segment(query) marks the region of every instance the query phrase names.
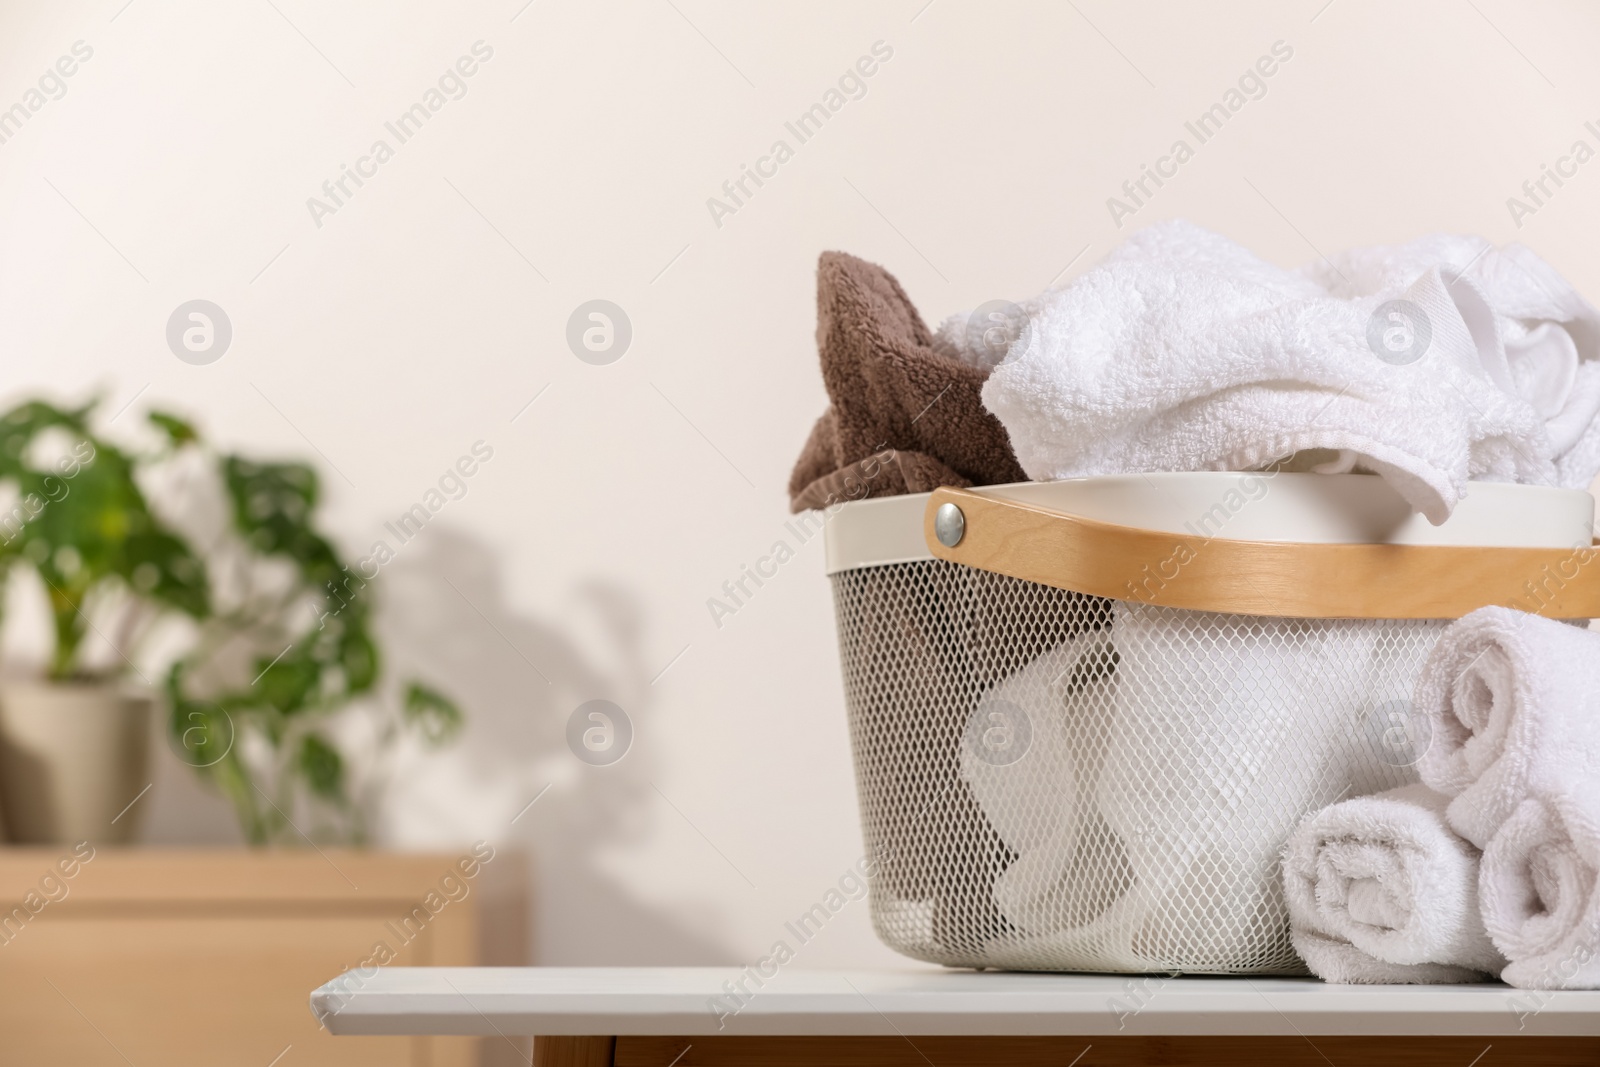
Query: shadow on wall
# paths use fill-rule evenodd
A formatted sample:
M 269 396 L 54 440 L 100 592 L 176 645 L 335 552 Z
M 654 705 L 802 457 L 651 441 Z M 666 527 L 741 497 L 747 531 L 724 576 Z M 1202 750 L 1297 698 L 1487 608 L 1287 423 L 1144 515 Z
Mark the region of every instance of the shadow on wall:
M 649 781 L 655 772 L 650 677 L 643 646 L 644 622 L 638 599 L 626 590 L 597 582 L 580 588 L 558 626 L 517 614 L 505 601 L 503 568 L 485 544 L 461 530 L 437 525 L 400 555 L 380 576 L 380 620 L 391 667 L 436 683 L 458 699 L 469 721 L 459 742 L 442 752 L 406 754 L 378 825 L 380 839 L 419 848 L 481 838 L 532 855 L 532 962 L 550 965 L 728 964 L 738 953 L 717 934 L 709 907 L 698 924 L 638 898 L 602 860 L 646 845 L 665 806 Z M 568 746 L 567 720 L 581 703 L 595 698 L 613 701 L 627 713 L 636 735 L 625 759 L 596 767 L 579 760 Z
M 374 824 L 376 840 L 402 848 L 453 848 L 478 838 L 531 861 L 531 915 L 520 926 L 531 933 L 527 949 L 498 952 L 492 963 L 528 962 L 551 965 L 702 965 L 731 963 L 739 953 L 717 932 L 711 908 L 703 908 L 698 922 L 641 899 L 603 865 L 603 857 L 645 847 L 666 807 L 649 782 L 657 771 L 651 741 L 652 690 L 642 643 L 645 625 L 637 597 L 614 586 L 596 583 L 577 589 L 572 609 L 558 626 L 519 614 L 506 603 L 502 567 L 487 545 L 461 530 L 437 524 L 407 547 L 376 579 L 381 637 L 389 658 L 386 671 L 424 679 L 456 697 L 468 720 L 458 741 L 441 751 L 405 748 Z M 157 772 L 142 840 L 157 845 L 236 845 L 243 842 L 230 807 L 174 754 L 162 721 L 152 745 Z M 631 718 L 636 737 L 625 758 L 607 767 L 584 764 L 567 746 L 567 721 L 579 704 L 598 697 L 616 702 Z

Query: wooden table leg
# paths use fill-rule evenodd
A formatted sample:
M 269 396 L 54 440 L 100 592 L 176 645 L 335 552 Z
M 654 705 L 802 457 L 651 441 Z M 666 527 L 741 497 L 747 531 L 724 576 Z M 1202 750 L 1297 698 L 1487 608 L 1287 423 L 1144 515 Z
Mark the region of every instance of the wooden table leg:
M 557 1037 L 534 1037 L 532 1067 L 613 1067 L 616 1038 L 608 1036 L 561 1036 Z

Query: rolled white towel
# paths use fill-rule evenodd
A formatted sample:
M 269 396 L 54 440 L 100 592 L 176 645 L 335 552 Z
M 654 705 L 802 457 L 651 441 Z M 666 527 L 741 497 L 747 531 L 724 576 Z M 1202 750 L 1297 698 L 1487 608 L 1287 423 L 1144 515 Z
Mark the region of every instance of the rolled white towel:
M 1417 713 L 1427 720 L 1432 736 L 1417 766 L 1424 782 L 1453 799 L 1445 813 L 1451 828 L 1482 849 L 1518 806 L 1534 792 L 1558 793 L 1600 775 L 1600 634 L 1503 607 L 1484 607 L 1447 627 L 1419 676 L 1414 702 Z
M 1480 880 L 1483 919 L 1496 945 L 1511 960 L 1502 977 L 1514 987 L 1546 989 L 1600 989 L 1600 862 L 1600 798 L 1592 791 L 1586 798 L 1579 793 L 1526 799 L 1494 836 L 1484 854 Z
M 1445 826 L 1445 798 L 1422 785 L 1413 784 L 1373 796 L 1347 799 L 1307 816 L 1289 838 L 1283 869 L 1293 945 L 1314 973 L 1328 981 L 1344 983 L 1415 984 L 1470 982 L 1498 972 L 1505 962 L 1488 937 L 1478 908 L 1478 851 Z

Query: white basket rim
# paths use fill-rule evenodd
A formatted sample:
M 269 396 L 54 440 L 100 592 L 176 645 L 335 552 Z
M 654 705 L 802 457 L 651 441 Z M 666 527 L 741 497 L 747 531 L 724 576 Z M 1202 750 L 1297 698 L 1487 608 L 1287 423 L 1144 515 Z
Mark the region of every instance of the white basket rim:
M 1079 515 L 1095 520 L 1191 536 L 1222 536 L 1237 540 L 1314 543 L 1379 543 L 1439 546 L 1571 548 L 1589 545 L 1594 535 L 1595 500 L 1586 490 L 1474 481 L 1445 524 L 1433 526 L 1378 475 L 1205 471 L 1115 475 L 980 487 L 973 491 Z M 930 493 L 920 493 L 840 503 L 822 515 L 827 573 L 934 558 L 923 538 L 923 515 Z

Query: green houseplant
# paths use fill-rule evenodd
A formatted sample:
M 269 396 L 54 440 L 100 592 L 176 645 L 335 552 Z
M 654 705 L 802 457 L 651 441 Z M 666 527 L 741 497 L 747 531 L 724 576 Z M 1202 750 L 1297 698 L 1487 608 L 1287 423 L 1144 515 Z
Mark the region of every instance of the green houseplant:
M 352 571 L 314 521 L 321 490 L 314 469 L 294 461 L 260 461 L 210 448 L 192 423 L 168 413 L 151 413 L 148 421 L 160 444 L 139 454 L 118 450 L 88 432 L 89 407 L 68 411 L 33 401 L 0 418 L 0 434 L 15 426 L 16 439 L 0 440 L 6 465 L 0 474 L 40 493 L 45 474 L 10 457 L 25 454 L 41 428 L 63 428 L 92 447 L 95 459 L 73 477 L 71 510 L 49 502 L 0 553 L 0 578 L 15 564 L 31 566 L 48 587 L 57 640 L 48 676 L 54 685 L 83 674 L 86 650 L 109 644 L 121 662 L 99 662 L 100 680 L 134 671 L 139 640 L 163 619 L 183 618 L 189 631 L 182 651 L 169 657 L 162 676 L 173 748 L 230 801 L 246 839 L 255 844 L 319 841 L 360 844 L 367 838 L 367 810 L 379 781 L 356 781 L 336 735 L 355 718 L 365 718 L 369 752 L 386 750 L 408 730 L 437 745 L 460 729 L 461 712 L 449 698 L 415 679 L 384 693 L 381 651 L 373 634 L 371 584 Z M 146 500 L 138 482 L 177 469 L 184 475 L 164 483 L 177 499 L 165 524 Z M 84 641 L 106 603 L 131 614 L 103 641 Z
M 327 729 L 352 702 L 373 693 L 381 676 L 380 652 L 372 632 L 371 583 L 352 571 L 313 522 L 321 493 L 314 469 L 299 462 L 257 462 L 232 453 L 216 456 L 230 517 L 229 529 L 207 554 L 237 575 L 231 604 L 220 604 L 203 622 L 195 649 L 172 664 L 166 683 L 173 735 L 189 758 L 233 803 L 249 841 L 263 843 L 288 840 L 307 832 L 295 824 L 292 812 L 303 805 L 318 822 L 312 835 L 359 843 L 367 836 L 363 806 L 354 801 L 344 759 Z M 447 740 L 459 727 L 462 716 L 452 700 L 413 679 L 404 684 L 398 716 L 380 713 L 376 738 L 380 747 L 393 743 L 402 729 L 415 729 L 432 744 Z M 201 447 L 191 426 L 160 414 L 155 417 L 177 447 Z M 255 761 L 240 741 L 256 741 Z M 242 662 L 248 671 L 228 670 Z
M 202 564 L 182 538 L 153 514 L 134 476 L 135 458 L 92 434 L 88 424 L 90 408 L 64 409 L 36 401 L 23 404 L 0 416 L 0 484 L 11 491 L 8 506 L 0 510 L 0 579 L 24 567 L 38 576 L 47 603 L 54 639 L 42 683 L 9 679 L 0 690 L 0 785 L 11 835 L 26 842 L 71 839 L 129 840 L 138 816 L 123 821 L 118 815 L 145 785 L 150 694 L 122 685 L 140 645 L 163 615 L 176 613 L 198 619 L 208 612 L 207 576 Z

